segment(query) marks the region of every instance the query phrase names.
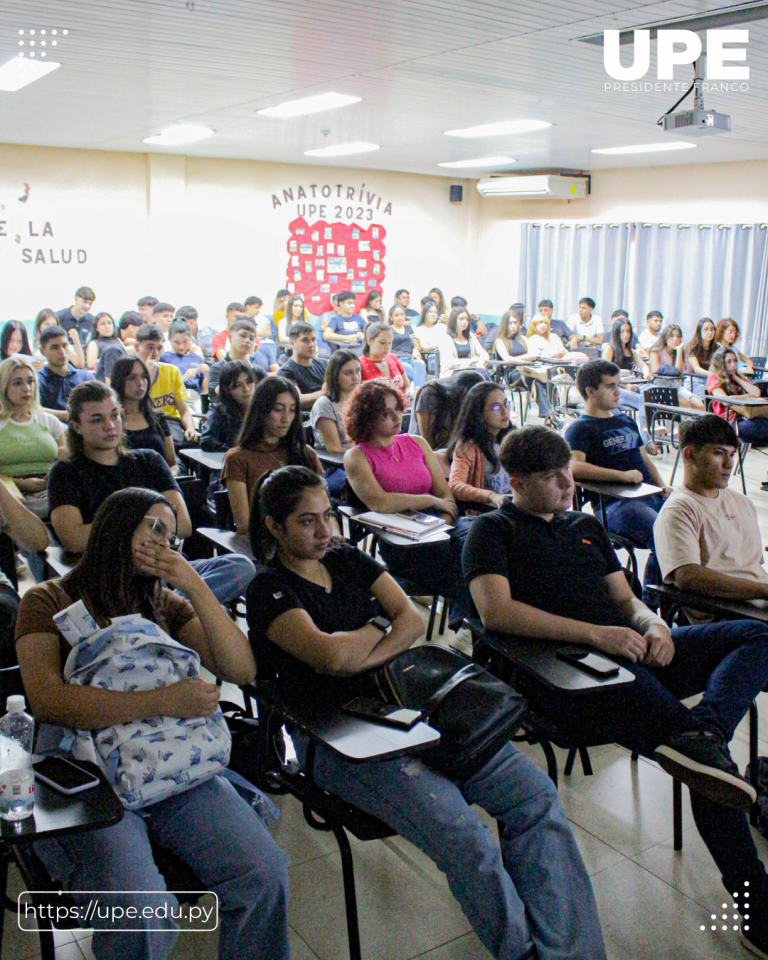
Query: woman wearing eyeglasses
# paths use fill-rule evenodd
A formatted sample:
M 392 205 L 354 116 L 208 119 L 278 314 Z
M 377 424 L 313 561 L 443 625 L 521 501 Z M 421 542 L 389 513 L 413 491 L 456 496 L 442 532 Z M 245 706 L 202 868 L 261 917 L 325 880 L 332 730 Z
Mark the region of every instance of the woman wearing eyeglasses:
M 217 772 L 227 760 L 225 731 L 208 751 L 206 735 L 195 734 L 218 709 L 218 687 L 201 679 L 194 665 L 201 663 L 220 680 L 242 685 L 254 679 L 255 663 L 246 638 L 188 561 L 171 549 L 176 543 L 176 512 L 170 500 L 154 491 L 131 488 L 111 494 L 98 509 L 83 557 L 67 576 L 28 589 L 21 603 L 16 630 L 16 649 L 27 696 L 39 725 L 37 750 L 59 747 L 62 729 L 92 731 L 97 744 L 101 733 L 120 743 L 138 723 L 155 734 L 141 746 L 142 757 L 120 746 L 122 770 L 132 770 L 125 757 L 143 765 L 143 786 L 158 791 L 146 803 L 121 789 L 121 775 L 115 770 L 112 781 L 127 808 L 120 823 L 108 828 L 36 842 L 35 852 L 78 903 L 87 904 L 90 894 L 76 891 L 101 890 L 99 903 L 112 908 L 112 921 L 102 919 L 93 938 L 93 953 L 100 960 L 167 957 L 177 937 L 178 902 L 158 871 L 149 837 L 181 858 L 220 900 L 219 957 L 232 960 L 288 960 L 290 953 L 286 910 L 288 889 L 287 860 L 252 809 Z M 95 621 L 83 641 L 117 617 L 140 615 L 142 636 L 150 637 L 148 620 L 162 629 L 168 642 L 148 650 L 143 660 L 137 646 L 129 653 L 112 653 L 119 666 L 109 685 L 65 682 L 65 665 L 71 648 L 53 617 L 80 603 Z M 126 907 L 152 907 L 151 917 L 141 911 L 132 918 Z M 93 639 L 103 657 L 108 649 L 105 636 Z M 168 669 L 177 644 L 178 671 Z M 159 781 L 174 781 L 177 786 L 158 790 Z
M 499 462 L 499 450 L 501 442 L 508 432 L 514 428 L 510 426 L 509 400 L 498 384 L 482 383 L 471 388 L 464 401 L 446 455 L 451 466 L 449 486 L 456 500 L 492 506 L 500 508 L 511 491 L 508 475 Z M 470 508 L 467 512 L 480 512 Z

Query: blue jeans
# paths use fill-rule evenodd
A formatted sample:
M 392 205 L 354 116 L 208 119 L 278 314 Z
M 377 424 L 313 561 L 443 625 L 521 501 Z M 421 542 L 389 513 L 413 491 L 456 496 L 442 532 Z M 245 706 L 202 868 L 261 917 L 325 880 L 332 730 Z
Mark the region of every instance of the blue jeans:
M 255 813 L 224 778 L 217 777 L 145 809 L 146 818 L 127 810 L 120 824 L 101 830 L 37 842 L 34 849 L 54 878 L 68 891 L 152 891 L 139 897 L 130 893 L 98 894 L 98 908 L 139 906 L 166 907 L 169 913 L 177 908 L 176 896 L 166 892 L 166 884 L 153 859 L 149 837 L 188 863 L 207 889 L 219 895 L 220 907 L 219 960 L 288 960 L 290 954 L 287 915 L 288 889 L 287 860 Z M 137 929 L 134 934 L 96 931 L 91 945 L 98 960 L 163 960 L 172 950 L 178 937 L 178 926 L 170 916 L 166 919 L 122 919 L 114 924 L 115 930 Z M 84 906 L 94 898 L 91 893 L 73 897 Z M 111 925 L 101 912 L 94 926 L 103 928 Z
M 634 684 L 610 697 L 575 699 L 554 703 L 550 691 L 524 689 L 532 710 L 567 726 L 568 730 L 590 742 L 616 742 L 649 758 L 659 745 L 680 732 L 697 729 L 710 729 L 719 733 L 727 744 L 750 705 L 768 681 L 768 625 L 752 620 L 738 620 L 672 629 L 676 654 L 668 666 L 648 668 L 622 660 L 622 665 L 635 674 Z M 718 805 L 691 791 L 691 803 L 696 825 L 722 875 L 727 890 L 743 889 L 744 880 L 750 880 L 751 896 L 760 895 L 768 918 L 768 876 L 758 856 L 745 811 Z M 691 709 L 680 701 L 703 691 L 705 696 Z
M 256 569 L 252 561 L 243 555 L 237 554 L 226 554 L 213 558 L 194 561 L 190 564 L 201 577 L 214 594 L 219 602 L 224 604 L 244 595 L 246 589 L 255 575 Z
M 635 545 L 643 549 L 649 549 L 651 553 L 646 564 L 643 580 L 644 587 L 648 584 L 659 584 L 663 582 L 659 565 L 656 557 L 653 536 L 653 526 L 664 501 L 660 492 L 649 496 L 630 500 L 616 500 L 606 506 L 606 514 L 609 530 L 632 541 Z M 654 607 L 658 607 L 658 600 L 650 593 L 648 599 Z
M 540 960 L 599 960 L 606 955 L 591 885 L 578 849 L 559 802 L 556 789 L 544 772 L 508 742 L 479 772 L 464 782 L 454 782 L 412 757 L 356 765 L 319 748 L 315 761 L 315 782 L 379 818 L 433 859 L 448 880 L 451 890 L 485 947 L 499 960 L 519 960 L 534 944 Z M 502 825 L 500 850 L 488 828 L 471 809 L 472 803 L 481 806 Z M 307 739 L 294 733 L 293 738 L 301 764 L 305 766 Z
M 325 480 L 331 497 L 340 498 L 346 481 L 346 472 L 341 468 L 331 468 L 325 471 Z
M 547 418 L 553 415 L 554 409 L 547 392 L 547 385 L 530 377 L 526 377 L 525 382 L 528 387 L 529 391 L 533 388 L 535 391 L 536 400 L 540 417 Z
M 743 419 L 739 420 L 736 425 L 739 436 L 741 440 L 755 443 L 768 443 L 768 418 L 756 417 L 758 418 Z
M 620 388 L 619 391 L 619 406 L 629 408 L 636 411 L 638 428 L 644 445 L 649 442 L 651 438 L 647 428 L 647 422 L 643 397 L 642 393 Z
M 397 355 L 400 361 L 414 387 L 418 388 L 424 384 L 426 380 L 427 367 L 423 360 L 416 358 Z

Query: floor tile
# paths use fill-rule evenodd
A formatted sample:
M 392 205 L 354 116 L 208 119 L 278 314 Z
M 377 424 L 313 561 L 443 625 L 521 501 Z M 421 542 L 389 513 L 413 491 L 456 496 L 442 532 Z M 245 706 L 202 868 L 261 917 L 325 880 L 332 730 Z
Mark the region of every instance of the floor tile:
M 318 960 L 317 956 L 308 946 L 301 937 L 297 934 L 295 930 L 290 929 L 290 940 L 292 960 Z
M 305 821 L 301 804 L 296 798 L 287 795 L 271 797 L 280 812 L 280 820 L 271 826 L 271 833 L 275 841 L 290 858 L 293 866 L 337 851 L 338 847 L 333 833 L 317 830 L 311 827 Z M 356 846 L 361 842 L 348 833 L 350 844 Z
M 471 933 L 418 956 L 417 960 L 492 960 L 492 955 L 485 948 L 475 934 Z
M 407 960 L 470 932 L 470 926 L 450 892 L 444 879 L 417 868 L 380 841 L 361 843 L 354 851 L 356 886 L 363 955 L 381 960 Z M 291 925 L 321 960 L 346 960 L 348 955 L 340 860 L 338 853 L 289 868 L 292 896 L 289 913 Z

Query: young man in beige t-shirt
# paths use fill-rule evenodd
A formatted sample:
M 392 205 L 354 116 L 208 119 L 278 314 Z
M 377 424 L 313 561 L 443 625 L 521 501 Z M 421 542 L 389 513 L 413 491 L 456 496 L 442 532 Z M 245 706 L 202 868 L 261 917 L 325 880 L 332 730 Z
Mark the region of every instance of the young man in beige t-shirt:
M 742 600 L 768 599 L 768 576 L 763 563 L 764 556 L 755 507 L 747 497 L 727 487 L 739 442 L 733 427 L 721 418 L 713 415 L 683 422 L 680 431 L 680 444 L 684 467 L 684 485 L 673 492 L 664 504 L 654 524 L 654 535 L 657 558 L 665 581 L 690 592 Z

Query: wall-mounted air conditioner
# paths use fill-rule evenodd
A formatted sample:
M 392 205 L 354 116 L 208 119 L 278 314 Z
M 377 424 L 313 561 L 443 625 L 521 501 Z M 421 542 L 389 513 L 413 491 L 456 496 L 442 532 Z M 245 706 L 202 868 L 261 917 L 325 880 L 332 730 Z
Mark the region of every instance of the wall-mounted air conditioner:
M 524 199 L 583 199 L 587 195 L 588 178 L 538 174 L 539 175 L 527 175 L 493 177 L 479 180 L 476 187 L 483 197 L 502 197 Z

